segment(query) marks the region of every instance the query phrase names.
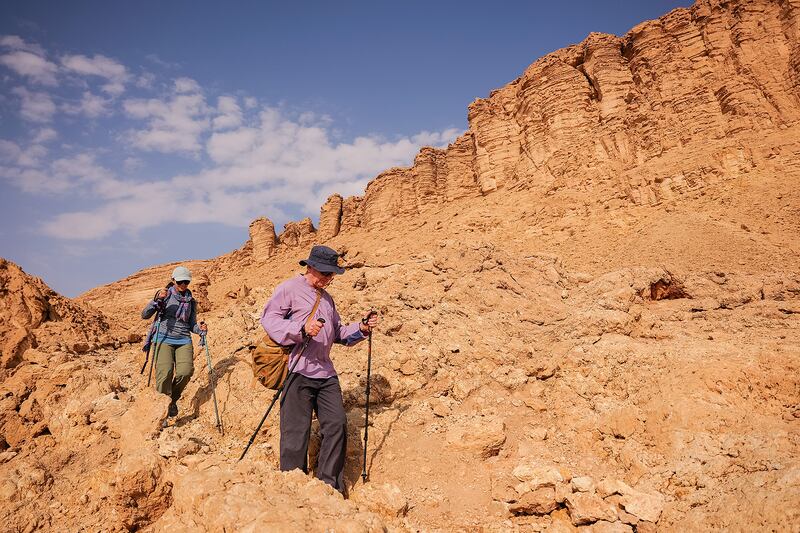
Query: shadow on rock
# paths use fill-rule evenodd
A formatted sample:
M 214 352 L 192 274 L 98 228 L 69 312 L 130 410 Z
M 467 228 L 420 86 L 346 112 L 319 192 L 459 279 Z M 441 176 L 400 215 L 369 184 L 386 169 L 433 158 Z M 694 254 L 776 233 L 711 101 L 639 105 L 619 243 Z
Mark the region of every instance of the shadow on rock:
M 208 373 L 208 366 L 204 363 L 203 368 L 207 377 L 206 383 L 199 388 L 193 397 L 191 403 L 191 415 L 180 419 L 177 425 L 181 425 L 185 423 L 183 418 L 195 419 L 199 416 L 200 407 L 212 399 L 212 382 Z M 216 386 L 225 376 L 231 372 L 236 363 L 240 362 L 240 359 L 234 356 L 230 356 L 217 362 L 214 366 L 214 380 L 213 385 Z M 224 408 L 220 404 L 220 414 L 221 416 Z

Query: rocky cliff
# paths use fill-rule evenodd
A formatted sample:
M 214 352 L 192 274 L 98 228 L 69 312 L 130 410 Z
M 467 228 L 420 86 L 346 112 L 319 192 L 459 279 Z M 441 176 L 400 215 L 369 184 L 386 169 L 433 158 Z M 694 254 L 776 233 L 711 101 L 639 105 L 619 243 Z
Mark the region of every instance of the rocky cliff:
M 267 218 L 254 220 L 245 246 L 219 259 L 186 262 L 209 334 L 213 380 L 204 351 L 195 349 L 195 373 L 181 400 L 178 421 L 160 430 L 167 404 L 139 373 L 144 355 L 131 339 L 148 327 L 137 315 L 176 265 L 155 266 L 69 301 L 6 262 L 0 270 L 4 379 L 0 385 L 0 516 L 6 530 L 252 530 L 633 532 L 723 530 L 793 530 L 800 521 L 800 234 L 798 52 L 797 1 L 704 1 L 638 26 L 623 37 L 596 34 L 534 62 L 520 78 L 469 106 L 469 130 L 445 150 L 423 148 L 411 168 L 387 170 L 370 183 L 363 198 L 332 196 L 322 208 L 317 229 L 310 219 L 289 223 L 279 235 Z M 381 311 L 383 322 L 374 339 L 366 484 L 361 480 L 367 347 L 333 350 L 348 416 L 347 500 L 308 475 L 278 472 L 277 412 L 271 415 L 244 462 L 235 462 L 273 395 L 253 382 L 248 353 L 261 334 L 259 314 L 276 284 L 301 270 L 297 263 L 317 241 L 342 250 L 347 271 L 329 289 L 344 320 L 357 320 L 367 308 Z M 216 429 L 212 397 L 213 381 L 225 432 Z M 320 435 L 313 423 L 310 462 L 313 466 Z
M 776 154 L 797 151 L 800 88 L 800 5 L 789 0 L 771 2 L 702 0 L 689 9 L 678 9 L 658 20 L 642 23 L 623 37 L 594 33 L 581 43 L 536 60 L 516 81 L 469 105 L 469 130 L 445 150 L 422 148 L 411 168 L 391 169 L 371 181 L 363 197 L 340 201 L 333 196 L 320 216 L 327 227 L 320 240 L 355 227 L 378 225 L 433 209 L 455 199 L 517 189 L 535 190 L 542 196 L 581 196 L 577 203 L 589 198 L 595 206 L 654 205 L 676 196 L 700 193 L 708 184 L 732 180 L 754 170 L 786 173 L 796 178 L 800 170 L 793 161 L 776 160 Z

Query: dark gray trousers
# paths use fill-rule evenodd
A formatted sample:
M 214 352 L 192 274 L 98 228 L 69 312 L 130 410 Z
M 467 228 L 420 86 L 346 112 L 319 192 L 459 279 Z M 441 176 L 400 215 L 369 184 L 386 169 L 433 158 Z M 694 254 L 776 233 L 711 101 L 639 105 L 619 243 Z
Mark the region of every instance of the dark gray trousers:
M 341 492 L 345 489 L 343 477 L 347 438 L 347 423 L 339 380 L 336 376 L 324 379 L 309 378 L 297 373 L 288 375 L 281 401 L 280 418 L 280 467 L 282 471 L 301 469 L 307 473 L 308 469 L 307 459 L 312 411 L 316 413 L 319 423 L 322 438 L 317 467 L 317 477 Z

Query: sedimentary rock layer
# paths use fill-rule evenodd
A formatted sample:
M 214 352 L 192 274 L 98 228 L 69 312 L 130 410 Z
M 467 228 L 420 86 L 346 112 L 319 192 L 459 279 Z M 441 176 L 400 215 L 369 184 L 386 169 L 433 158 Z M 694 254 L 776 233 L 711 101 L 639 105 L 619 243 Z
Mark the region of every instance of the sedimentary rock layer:
M 456 198 L 485 195 L 498 190 L 521 188 L 539 190 L 544 196 L 563 190 L 591 195 L 595 203 L 655 204 L 722 180 L 733 179 L 755 167 L 771 168 L 773 148 L 788 145 L 782 133 L 800 119 L 800 38 L 800 3 L 789 0 L 771 2 L 702 0 L 689 9 L 677 9 L 659 19 L 642 23 L 622 37 L 594 32 L 581 43 L 557 51 L 536 61 L 516 80 L 469 105 L 469 130 L 446 149 L 422 148 L 411 168 L 392 168 L 370 182 L 363 197 L 338 200 L 333 196 L 322 211 L 326 229 L 317 236 L 323 241 L 353 227 L 384 224 L 399 217 L 410 216 Z M 800 170 L 793 165 L 778 170 L 796 175 Z

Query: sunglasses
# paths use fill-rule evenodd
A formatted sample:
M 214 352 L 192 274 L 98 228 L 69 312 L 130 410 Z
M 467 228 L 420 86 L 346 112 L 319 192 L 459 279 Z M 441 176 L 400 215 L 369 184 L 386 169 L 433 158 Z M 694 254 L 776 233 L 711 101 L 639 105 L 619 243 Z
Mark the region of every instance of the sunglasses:
M 333 272 L 326 273 L 324 272 L 319 272 L 320 276 L 325 278 L 329 278 L 334 276 L 336 274 Z
M 176 285 L 189 285 L 190 281 L 186 280 L 182 280 L 178 281 L 175 281 Z

